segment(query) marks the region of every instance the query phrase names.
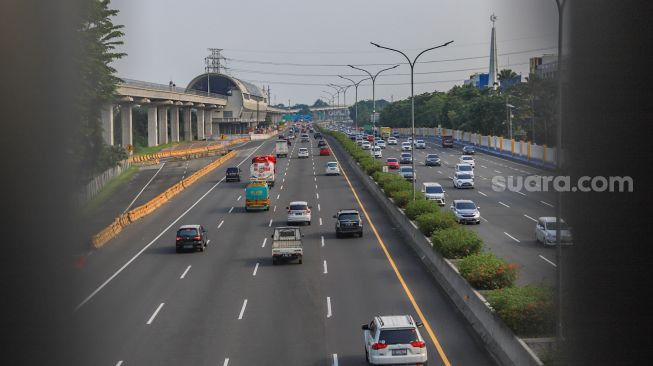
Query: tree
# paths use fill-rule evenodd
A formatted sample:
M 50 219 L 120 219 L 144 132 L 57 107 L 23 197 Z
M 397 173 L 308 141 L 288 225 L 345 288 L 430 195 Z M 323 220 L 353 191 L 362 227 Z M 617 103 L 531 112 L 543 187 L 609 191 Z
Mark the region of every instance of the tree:
M 509 69 L 501 69 L 497 76 L 499 81 L 502 82 L 511 80 L 519 76 L 516 74 L 513 70 Z
M 116 52 L 115 48 L 123 43 L 120 39 L 124 34 L 121 30 L 124 26 L 112 24 L 111 18 L 119 12 L 109 8 L 110 0 L 93 0 L 84 3 L 82 11 L 82 21 L 79 25 L 78 30 L 81 54 L 76 60 L 81 80 L 75 106 L 79 116 L 78 127 L 71 137 L 72 159 L 75 159 L 84 175 L 79 179 L 83 181 L 113 165 L 121 158 L 122 154 L 113 154 L 115 149 L 106 146 L 102 139 L 102 128 L 100 120 L 100 112 L 102 107 L 114 100 L 117 85 L 120 80 L 115 74 L 116 70 L 110 66 L 112 62 L 123 57 L 126 53 Z
M 327 107 L 329 106 L 329 104 L 320 99 L 317 99 L 313 105 L 312 107 L 316 108 Z

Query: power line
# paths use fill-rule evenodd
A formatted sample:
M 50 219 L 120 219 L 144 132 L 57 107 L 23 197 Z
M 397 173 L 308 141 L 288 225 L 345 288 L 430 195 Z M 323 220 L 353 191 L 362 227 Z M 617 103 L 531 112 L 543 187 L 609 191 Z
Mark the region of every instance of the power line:
M 324 83 L 306 83 L 284 82 L 264 80 L 258 80 L 244 79 L 240 78 L 251 83 L 267 83 L 281 85 L 306 86 L 324 86 Z M 460 79 L 454 79 L 450 80 L 439 80 L 419 82 L 414 82 L 415 85 L 420 84 L 435 84 L 456 82 L 460 82 Z M 389 86 L 410 85 L 409 81 L 408 83 L 377 83 L 376 86 L 382 85 Z M 371 86 L 371 83 L 363 83 L 359 85 Z
M 229 61 L 253 64 L 281 66 L 311 67 L 348 67 L 349 64 L 325 64 L 303 63 L 274 62 L 270 61 L 260 61 L 228 58 Z M 477 56 L 458 58 L 444 59 L 440 60 L 422 61 L 418 63 L 422 64 L 446 62 L 489 58 L 488 54 L 481 56 Z M 522 51 L 508 52 L 500 54 L 498 55 L 502 56 L 520 54 L 557 49 L 557 47 L 547 47 L 545 48 L 541 48 Z M 406 64 L 408 63 L 383 63 L 361 64 L 353 64 L 356 66 L 385 66 L 399 64 Z

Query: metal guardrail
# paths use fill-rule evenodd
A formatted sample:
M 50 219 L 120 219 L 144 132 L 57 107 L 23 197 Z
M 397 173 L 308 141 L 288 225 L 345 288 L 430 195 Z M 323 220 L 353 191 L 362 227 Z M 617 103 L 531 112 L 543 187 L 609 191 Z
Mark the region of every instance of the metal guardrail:
M 189 94 L 220 99 L 227 100 L 226 96 L 221 94 L 213 93 L 197 90 L 184 88 L 162 84 L 160 84 L 142 81 L 132 79 L 122 78 L 123 82 L 122 84 L 126 86 L 130 86 L 143 88 L 155 90 L 172 92 L 184 94 Z

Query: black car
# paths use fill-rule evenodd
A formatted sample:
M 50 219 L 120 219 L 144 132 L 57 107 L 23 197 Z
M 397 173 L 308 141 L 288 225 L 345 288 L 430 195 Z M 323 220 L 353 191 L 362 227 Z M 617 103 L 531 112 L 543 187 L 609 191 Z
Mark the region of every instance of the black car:
M 425 159 L 425 166 L 441 166 L 441 160 L 437 154 L 428 154 Z
M 475 153 L 475 150 L 473 146 L 464 146 L 462 150 L 463 154 L 472 155 Z
M 207 248 L 208 242 L 208 238 L 206 230 L 200 225 L 183 225 L 177 230 L 176 237 L 176 252 L 179 253 L 185 250 L 190 251 L 194 251 L 198 250 L 203 252 Z
M 240 168 L 236 167 L 228 167 L 226 171 L 226 176 L 225 181 L 228 182 L 239 182 L 241 181 L 240 176 L 241 171 Z
M 363 234 L 363 227 L 362 220 L 358 211 L 354 209 L 347 209 L 345 210 L 340 210 L 336 215 L 332 216 L 337 220 L 335 224 L 336 236 L 338 238 L 344 235 L 349 234 L 357 235 L 362 238 Z
M 320 147 L 326 146 L 326 142 L 323 140 L 319 140 L 317 146 Z
M 315 139 L 320 139 L 322 138 L 322 134 L 320 132 L 316 132 L 316 134 L 315 132 L 313 136 L 314 138 Z

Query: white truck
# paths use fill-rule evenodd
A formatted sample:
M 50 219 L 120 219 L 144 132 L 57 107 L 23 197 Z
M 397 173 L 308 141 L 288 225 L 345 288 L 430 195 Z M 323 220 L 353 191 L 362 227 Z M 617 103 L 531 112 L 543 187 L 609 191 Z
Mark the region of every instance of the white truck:
M 276 157 L 272 155 L 259 155 L 252 158 L 252 162 L 250 166 L 250 182 L 266 182 L 270 188 L 271 187 L 274 186 L 276 173 Z
M 297 259 L 299 264 L 302 264 L 303 251 L 302 236 L 300 228 L 296 227 L 276 227 L 272 236 L 272 261 L 275 266 L 279 261 L 286 260 L 293 260 Z
M 289 150 L 287 141 L 285 140 L 277 140 L 276 142 L 275 149 L 276 157 L 278 158 L 283 156 L 284 157 L 288 157 Z

